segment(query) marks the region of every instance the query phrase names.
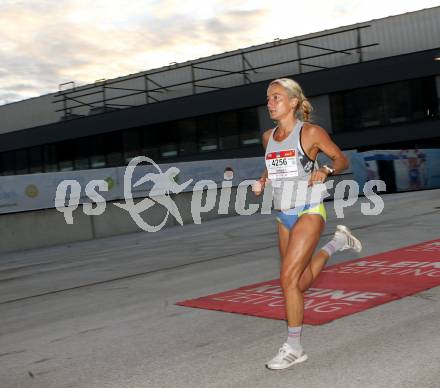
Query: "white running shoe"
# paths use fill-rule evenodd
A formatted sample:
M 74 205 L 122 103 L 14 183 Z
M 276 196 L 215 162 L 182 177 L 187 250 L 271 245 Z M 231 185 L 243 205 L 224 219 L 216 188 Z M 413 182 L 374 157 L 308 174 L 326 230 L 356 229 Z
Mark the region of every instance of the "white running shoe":
M 352 235 L 351 230 L 347 227 L 343 225 L 337 225 L 337 231 L 335 232 L 335 236 L 340 236 L 344 238 L 345 238 L 346 242 L 342 248 L 340 250 L 352 249 L 357 252 L 360 252 L 362 249 L 362 245 L 360 241 L 355 237 Z
M 266 364 L 267 369 L 279 370 L 287 368 L 295 364 L 300 363 L 306 361 L 308 357 L 304 352 L 299 356 L 295 355 L 290 345 L 286 343 L 284 343 L 275 357 Z

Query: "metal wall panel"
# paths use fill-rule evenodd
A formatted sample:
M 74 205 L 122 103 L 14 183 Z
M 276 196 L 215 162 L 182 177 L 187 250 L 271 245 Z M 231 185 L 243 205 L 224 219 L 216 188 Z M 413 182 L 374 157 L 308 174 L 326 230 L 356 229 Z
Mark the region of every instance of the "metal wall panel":
M 279 41 L 264 44 L 182 63 L 127 76 L 83 86 L 66 92 L 71 99 L 52 105 L 52 94 L 12 104 L 0 106 L 0 133 L 23 129 L 58 121 L 63 118 L 64 112 L 54 112 L 64 106 L 71 109 L 70 113 L 85 116 L 104 112 L 104 101 L 102 102 L 105 85 L 106 106 L 122 109 L 126 106 L 135 106 L 199 93 L 277 78 L 283 76 L 293 76 L 300 73 L 309 73 L 325 69 L 408 53 L 436 48 L 440 48 L 440 7 L 432 8 L 357 24 Z M 149 91 L 126 96 L 130 92 L 113 88 L 144 89 Z M 358 49 L 358 45 L 374 45 L 378 45 Z M 242 73 L 244 65 L 247 71 L 246 78 Z M 190 82 L 196 80 L 195 86 Z M 215 77 L 208 80 L 202 78 Z M 147 83 L 144 76 L 148 77 Z
M 21 129 L 29 128 L 41 125 L 52 123 L 60 120 L 62 114 L 58 112 L 55 112 L 55 107 L 52 103 L 53 99 L 53 94 L 49 94 L 42 96 L 1 106 L 0 107 L 0 134 L 10 132 Z
M 362 39 L 363 43 L 379 42 L 380 46 L 374 47 L 369 49 L 365 49 L 364 56 L 364 60 L 371 60 L 389 56 L 397 55 L 436 48 L 440 48 L 440 7 L 432 8 L 376 20 L 371 22 L 372 28 L 363 30 L 362 33 Z

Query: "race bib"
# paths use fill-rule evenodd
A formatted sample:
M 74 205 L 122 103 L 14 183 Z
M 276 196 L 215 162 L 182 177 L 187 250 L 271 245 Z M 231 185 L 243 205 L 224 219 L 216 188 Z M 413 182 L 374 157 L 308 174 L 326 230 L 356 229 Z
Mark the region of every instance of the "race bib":
M 283 150 L 281 151 L 268 153 L 266 156 L 266 165 L 268 173 L 268 178 L 274 180 L 282 178 L 289 178 L 298 176 L 298 171 L 296 154 L 295 150 Z

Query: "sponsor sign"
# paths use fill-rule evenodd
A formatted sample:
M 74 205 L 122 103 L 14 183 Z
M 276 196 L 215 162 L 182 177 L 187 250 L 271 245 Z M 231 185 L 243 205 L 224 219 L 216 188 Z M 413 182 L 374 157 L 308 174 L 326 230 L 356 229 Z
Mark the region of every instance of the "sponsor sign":
M 318 278 L 304 294 L 304 323 L 314 325 L 326 323 L 342 317 L 357 313 L 376 306 L 440 285 L 440 239 L 382 253 L 328 267 L 323 270 Z M 223 311 L 268 318 L 284 320 L 285 316 L 283 293 L 278 280 L 270 281 L 246 286 L 236 289 L 186 301 L 178 302 L 177 305 Z

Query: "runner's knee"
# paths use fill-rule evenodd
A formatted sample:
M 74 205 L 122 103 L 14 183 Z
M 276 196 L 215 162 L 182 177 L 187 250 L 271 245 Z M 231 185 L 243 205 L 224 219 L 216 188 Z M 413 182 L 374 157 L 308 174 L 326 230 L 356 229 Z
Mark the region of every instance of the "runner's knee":
M 299 284 L 300 276 L 296 276 L 296 275 L 291 273 L 287 274 L 281 273 L 280 282 L 281 288 L 285 291 L 296 289 L 300 289 Z

